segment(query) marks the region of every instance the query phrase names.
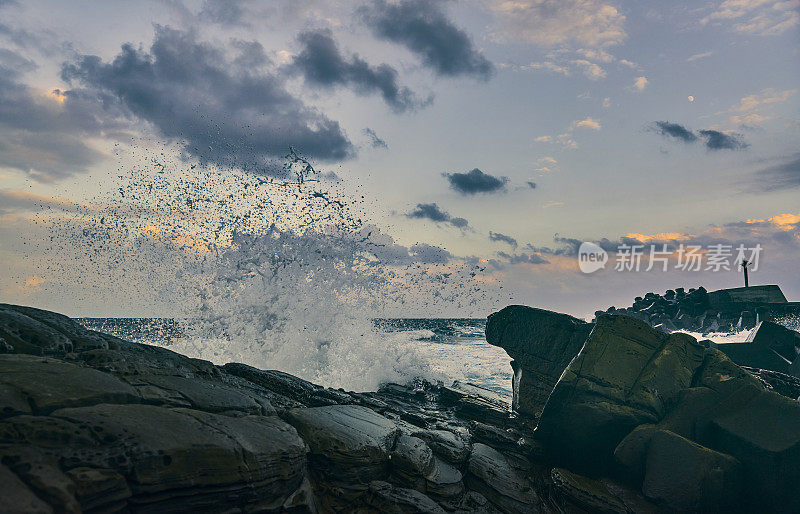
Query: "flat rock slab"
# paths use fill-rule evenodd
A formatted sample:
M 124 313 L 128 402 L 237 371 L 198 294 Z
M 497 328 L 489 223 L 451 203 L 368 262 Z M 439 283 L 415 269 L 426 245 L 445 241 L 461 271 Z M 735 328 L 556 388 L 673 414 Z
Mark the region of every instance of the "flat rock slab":
M 398 438 L 394 449 L 391 454 L 392 466 L 394 471 L 409 477 L 428 475 L 433 468 L 434 464 L 434 458 L 432 450 L 422 439 L 408 435 L 402 434 Z
M 127 477 L 133 494 L 138 496 L 176 490 L 217 486 L 252 487 L 253 483 L 268 481 L 289 486 L 276 488 L 276 496 L 288 496 L 302 481 L 305 446 L 292 427 L 275 417 L 251 416 L 236 418 L 191 410 L 176 410 L 147 405 L 100 405 L 91 407 L 64 409 L 53 412 L 51 416 L 71 422 L 107 442 L 101 451 L 89 447 L 84 453 L 75 452 L 71 458 L 78 464 L 113 468 Z
M 452 502 L 460 499 L 464 492 L 463 476 L 461 472 L 453 466 L 438 458 L 434 458 L 434 464 L 430 472 L 425 475 L 426 492 L 430 497 L 442 502 Z
M 448 430 L 423 430 L 412 433 L 412 435 L 421 439 L 427 443 L 435 454 L 439 456 L 448 462 L 459 465 L 464 463 L 469 456 L 470 450 L 470 445 L 466 442 L 457 434 Z
M 287 415 L 288 420 L 310 447 L 312 453 L 324 456 L 332 460 L 356 464 L 360 463 L 371 464 L 386 461 L 400 431 L 393 422 L 365 407 L 350 405 L 321 407 L 292 409 Z
M 368 492 L 365 497 L 365 502 L 377 512 L 391 514 L 403 514 L 411 512 L 425 514 L 445 514 L 444 510 L 434 501 L 419 491 L 398 487 L 383 481 L 374 481 L 370 483 Z
M 53 512 L 52 507 L 35 495 L 9 468 L 0 463 L 0 512 L 12 514 L 49 514 Z
M 323 510 L 352 510 L 352 504 L 364 495 L 371 481 L 388 479 L 390 468 L 390 455 L 400 431 L 392 421 L 365 407 L 352 405 L 337 405 L 331 406 L 293 409 L 285 413 L 286 420 L 295 427 L 310 449 L 309 467 L 320 494 Z
M 618 498 L 601 482 L 573 473 L 568 470 L 560 468 L 552 468 L 551 477 L 557 490 L 567 497 L 580 507 L 594 513 L 618 513 L 625 514 L 629 511 L 622 500 Z
M 514 468 L 503 454 L 484 444 L 478 443 L 473 446 L 468 465 L 467 484 L 471 490 L 479 492 L 503 512 L 536 512 L 540 504 L 538 496 L 524 473 Z
M 35 413 L 45 413 L 61 408 L 93 405 L 103 403 L 123 403 L 140 402 L 140 397 L 132 387 L 113 376 L 93 369 L 68 363 L 58 360 L 26 355 L 7 354 L 0 356 L 0 386 L 5 386 L 6 394 L 0 393 L 0 399 L 9 398 L 9 389 L 17 392 L 27 398 Z M 16 402 L 11 404 L 12 408 L 20 409 Z M 8 405 L 0 406 L 1 410 Z
M 187 400 L 194 409 L 212 412 L 219 412 L 232 410 L 256 414 L 271 415 L 275 413 L 268 401 L 246 394 L 218 381 L 165 375 L 135 376 L 136 382 L 143 382 L 171 392 L 178 393 Z
M 286 397 L 305 406 L 316 407 L 352 403 L 356 402 L 349 394 L 337 390 L 327 389 L 284 372 L 273 370 L 262 370 L 240 363 L 230 363 L 221 367 L 224 371 L 249 381 L 275 393 Z

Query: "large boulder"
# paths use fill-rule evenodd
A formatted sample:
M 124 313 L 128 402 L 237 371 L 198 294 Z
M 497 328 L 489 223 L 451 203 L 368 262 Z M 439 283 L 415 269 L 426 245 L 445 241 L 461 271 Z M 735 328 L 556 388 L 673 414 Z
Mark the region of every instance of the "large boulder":
M 549 398 L 536 431 L 539 437 L 557 457 L 580 468 L 602 467 L 611 461 L 613 452 L 622 439 L 637 426 L 646 423 L 657 423 L 677 402 L 681 391 L 691 386 L 695 372 L 702 363 L 705 349 L 690 336 L 679 333 L 668 335 L 654 329 L 641 320 L 619 315 L 603 315 L 598 321 L 579 354 L 568 366 Z
M 568 315 L 540 309 L 517 305 L 512 305 L 488 316 L 486 328 L 486 339 L 490 344 L 504 348 L 513 361 L 512 366 L 514 370 L 513 391 L 513 407 L 516 412 L 532 416 L 539 416 L 552 390 L 565 368 L 580 350 L 593 325 Z
M 751 507 L 774 511 L 800 511 L 800 498 L 796 493 L 796 486 L 800 481 L 800 403 L 774 393 L 765 391 L 755 391 L 745 397 L 736 396 L 728 401 L 734 405 L 721 404 L 716 407 L 702 442 L 711 448 L 732 455 L 744 465 L 745 501 Z
M 647 497 L 664 505 L 672 510 L 686 512 L 705 512 L 722 510 L 729 511 L 734 510 L 740 505 L 741 489 L 741 464 L 731 456 L 714 451 L 668 431 L 658 430 L 653 433 L 648 445 L 645 476 L 642 490 Z
M 770 321 L 762 321 L 751 331 L 744 343 L 735 343 L 717 344 L 716 348 L 723 352 L 733 361 L 739 365 L 782 372 L 800 378 L 800 360 L 797 356 L 800 352 L 800 333 Z
M 102 348 L 108 348 L 109 344 L 104 335 L 85 329 L 66 316 L 52 312 L 34 308 L 0 303 L 0 353 L 23 353 L 37 355 L 62 355 L 68 352 Z

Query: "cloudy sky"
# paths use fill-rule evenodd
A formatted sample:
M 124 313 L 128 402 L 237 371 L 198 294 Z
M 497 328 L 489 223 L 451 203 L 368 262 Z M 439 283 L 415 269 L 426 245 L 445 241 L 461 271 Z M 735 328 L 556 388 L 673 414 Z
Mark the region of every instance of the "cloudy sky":
M 269 177 L 279 173 L 277 163 L 291 145 L 351 194 L 365 197 L 365 219 L 422 264 L 477 263 L 483 270 L 477 280 L 503 291 L 501 300 L 543 306 L 584 315 L 597 308 L 625 304 L 646 291 L 703 284 L 710 288 L 740 285 L 736 272 L 623 273 L 606 270 L 588 276 L 579 272 L 575 255 L 580 241 L 596 241 L 613 253 L 620 243 L 763 245 L 764 250 L 753 282 L 778 282 L 793 300 L 800 297 L 800 0 L 715 0 L 696 2 L 581 0 L 215 1 L 0 1 L 0 258 L 0 299 L 58 309 L 73 314 L 104 314 L 90 299 L 70 301 L 48 289 L 47 255 L 32 259 L 37 210 L 55 210 L 69 216 L 113 187 L 113 179 L 146 151 L 184 162 L 187 175 L 209 166 Z M 467 315 L 486 315 L 480 305 Z M 441 314 L 460 314 L 441 306 Z

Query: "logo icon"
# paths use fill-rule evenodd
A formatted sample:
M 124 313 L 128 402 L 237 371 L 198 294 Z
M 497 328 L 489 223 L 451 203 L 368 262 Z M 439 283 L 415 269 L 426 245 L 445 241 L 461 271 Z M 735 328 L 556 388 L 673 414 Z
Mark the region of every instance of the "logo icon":
M 609 257 L 607 252 L 602 248 L 596 244 L 591 242 L 582 242 L 578 251 L 578 264 L 582 273 L 589 274 L 605 267 Z

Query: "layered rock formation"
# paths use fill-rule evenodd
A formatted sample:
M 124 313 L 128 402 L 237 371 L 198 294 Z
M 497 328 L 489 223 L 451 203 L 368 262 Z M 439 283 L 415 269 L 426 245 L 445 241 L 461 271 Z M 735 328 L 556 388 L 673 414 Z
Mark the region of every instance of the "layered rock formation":
M 718 350 L 683 334 L 666 334 L 627 316 L 605 315 L 590 325 L 563 314 L 513 306 L 490 317 L 487 340 L 506 347 L 519 369 L 514 413 L 499 396 L 470 384 L 386 384 L 377 392 L 358 393 L 324 388 L 284 373 L 235 363 L 219 366 L 156 347 L 133 343 L 84 329 L 64 316 L 35 309 L 0 304 L 0 416 L 0 512 L 459 512 L 511 512 L 798 511 L 800 503 L 793 489 L 800 479 L 800 383 L 782 373 L 739 367 Z M 786 345 L 766 342 L 766 347 L 781 349 Z
M 666 334 L 637 319 L 618 315 L 601 315 L 576 357 L 569 363 L 548 398 L 534 435 L 552 460 L 589 476 L 609 476 L 624 480 L 656 504 L 679 511 L 755 510 L 762 511 L 800 510 L 800 504 L 793 485 L 800 477 L 800 408 L 791 377 L 778 373 L 744 369 L 730 360 L 724 353 L 683 333 Z M 533 340 L 538 334 L 533 331 L 520 335 L 529 339 L 527 346 L 533 348 L 547 346 L 547 340 Z M 528 310 L 529 323 L 534 325 L 543 314 Z M 515 394 L 539 396 L 539 389 L 527 391 L 523 386 Z M 782 395 L 770 390 L 770 382 L 780 385 Z M 767 347 L 784 347 L 783 342 L 760 343 Z M 518 351 L 519 342 L 509 351 Z M 555 318 L 545 316 L 547 324 Z M 567 327 L 572 321 L 561 319 Z
M 257 369 L 240 363 L 217 366 L 157 347 L 132 343 L 85 329 L 64 316 L 28 308 L 0 304 L 0 380 L 0 512 L 409 512 L 504 512 L 588 510 L 601 503 L 579 478 L 577 487 L 555 479 L 526 419 L 517 418 L 498 395 L 472 385 L 388 384 L 376 392 L 358 393 L 323 388 L 279 371 Z M 621 506 L 648 501 L 617 481 L 603 500 Z

